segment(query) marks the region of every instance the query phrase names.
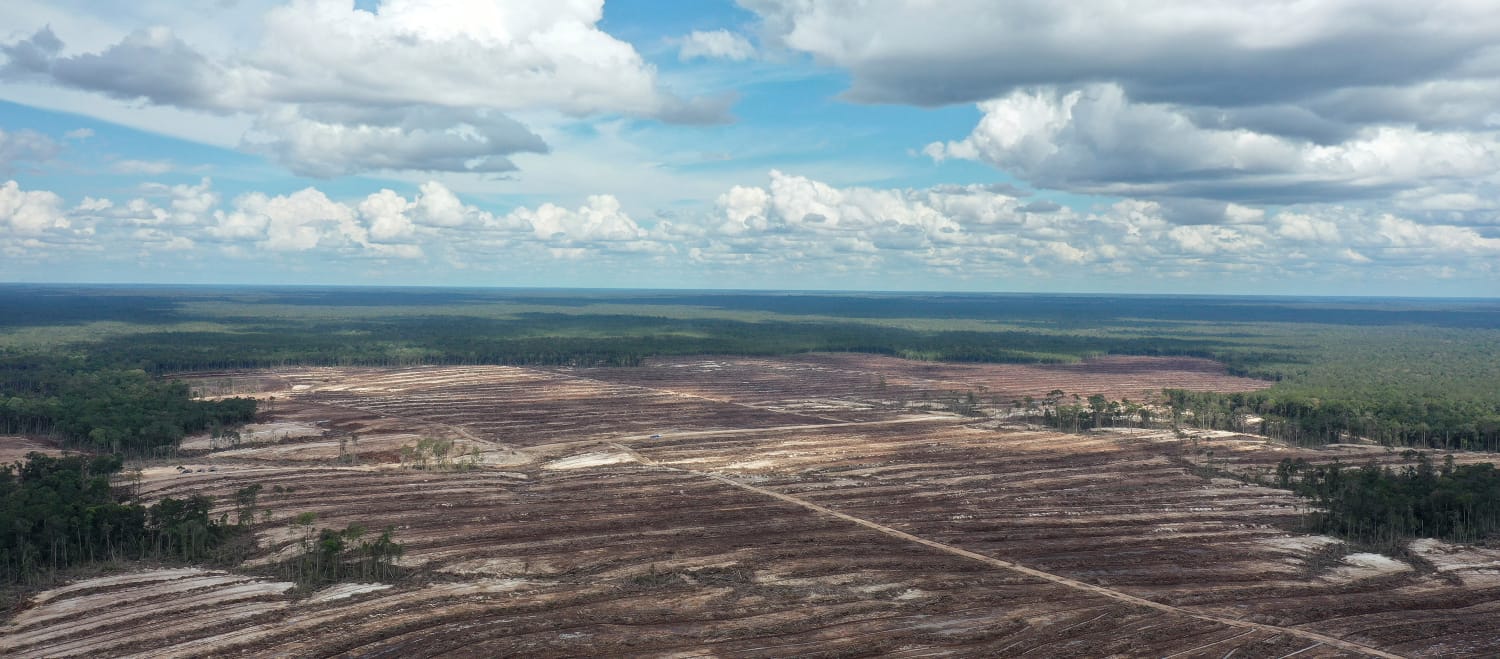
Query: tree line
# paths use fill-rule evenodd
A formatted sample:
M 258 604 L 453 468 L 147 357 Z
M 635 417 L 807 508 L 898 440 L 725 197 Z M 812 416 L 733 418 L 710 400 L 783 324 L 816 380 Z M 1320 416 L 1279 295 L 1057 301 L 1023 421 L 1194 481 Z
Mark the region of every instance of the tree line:
M 1491 463 L 1455 465 L 1451 455 L 1438 467 L 1425 452 L 1408 451 L 1407 457 L 1415 462 L 1397 469 L 1372 463 L 1354 469 L 1341 464 L 1313 465 L 1303 460 L 1284 459 L 1277 467 L 1277 484 L 1313 501 L 1316 510 L 1310 514 L 1311 525 L 1315 530 L 1371 544 L 1394 547 L 1409 538 L 1426 537 L 1465 543 L 1480 542 L 1500 532 L 1500 508 L 1493 504 L 1500 499 L 1500 471 Z
M 139 369 L 102 368 L 95 370 L 39 355 L 29 360 L 13 358 L 0 362 L 0 433 L 59 436 L 70 446 L 97 452 L 136 455 L 163 455 L 173 451 L 187 434 L 229 428 L 253 420 L 258 405 L 253 398 L 234 398 L 217 401 L 194 400 L 186 384 L 163 381 Z
M 244 519 L 231 525 L 226 515 L 212 518 L 213 499 L 200 494 L 181 498 L 165 498 L 149 506 L 124 502 L 110 487 L 110 477 L 120 471 L 124 461 L 117 455 L 54 457 L 32 452 L 25 461 L 0 466 L 0 567 L 0 580 L 15 585 L 45 574 L 88 562 L 150 558 L 193 562 L 210 559 L 247 529 Z
M 1176 418 L 1204 428 L 1249 432 L 1304 446 L 1367 439 L 1386 445 L 1443 449 L 1500 450 L 1500 406 L 1477 400 L 1453 397 L 1414 397 L 1397 392 L 1356 395 L 1331 389 L 1304 391 L 1271 390 L 1230 394 L 1168 390 L 1164 392 Z
M 226 511 L 214 516 L 214 498 L 197 493 L 183 498 L 166 497 L 148 506 L 129 502 L 130 493 L 110 486 L 110 478 L 122 471 L 123 461 L 119 455 L 70 455 L 55 457 L 33 452 L 25 460 L 0 467 L 0 584 L 28 586 L 66 568 L 103 561 L 151 559 L 192 563 L 215 562 L 233 563 L 255 547 L 250 529 L 262 511 L 261 521 L 269 521 L 270 513 L 259 508 L 260 483 L 239 488 L 232 497 L 234 518 Z M 314 528 L 315 515 L 305 512 L 293 518 L 292 526 L 298 533 L 300 551 L 276 567 L 276 573 L 307 588 L 345 579 L 390 580 L 403 574 L 397 563 L 405 548 L 394 539 L 391 527 L 375 534 L 355 523 L 341 530 Z

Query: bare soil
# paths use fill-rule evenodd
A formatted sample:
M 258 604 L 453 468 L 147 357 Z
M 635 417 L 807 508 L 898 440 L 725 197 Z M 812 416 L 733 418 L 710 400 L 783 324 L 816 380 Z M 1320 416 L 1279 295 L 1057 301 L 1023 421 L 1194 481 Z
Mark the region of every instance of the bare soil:
M 261 548 L 250 564 L 265 564 L 293 549 L 289 519 L 313 511 L 322 527 L 394 527 L 414 576 L 394 585 L 341 584 L 304 597 L 277 580 L 240 571 L 177 570 L 113 575 L 45 592 L 0 630 L 0 651 L 14 656 L 330 656 L 893 656 L 1198 657 L 1495 656 L 1500 643 L 1500 551 L 1420 540 L 1409 558 L 1337 550 L 1338 540 L 1300 532 L 1299 501 L 1285 491 L 1243 483 L 1286 457 L 1397 460 L 1378 447 L 1296 450 L 1228 432 L 1180 438 L 1168 431 L 1123 429 L 1071 435 L 944 413 L 939 402 L 954 391 L 978 391 L 991 413 L 1009 397 L 1064 392 L 1138 398 L 1163 387 L 1233 390 L 1261 387 L 1200 360 L 1116 358 L 1069 366 L 940 365 L 858 355 L 813 355 L 790 359 L 709 358 L 660 360 L 632 369 L 539 369 L 487 366 L 392 369 L 307 368 L 209 376 L 224 390 L 247 383 L 273 402 L 264 423 L 316 429 L 196 454 L 145 470 L 148 498 L 199 491 L 222 496 L 255 482 L 272 517 L 255 525 Z M 428 437 L 453 440 L 467 459 L 402 467 L 399 449 Z M 1209 452 L 1226 477 L 1200 477 Z

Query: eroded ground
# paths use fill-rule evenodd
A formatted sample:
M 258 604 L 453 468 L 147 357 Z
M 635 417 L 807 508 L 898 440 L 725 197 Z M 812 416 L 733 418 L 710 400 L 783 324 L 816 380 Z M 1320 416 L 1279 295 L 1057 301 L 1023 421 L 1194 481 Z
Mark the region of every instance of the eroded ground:
M 0 649 L 15 656 L 357 655 L 362 656 L 1166 656 L 1181 657 L 1494 656 L 1500 649 L 1500 552 L 1419 540 L 1406 558 L 1328 549 L 1338 540 L 1296 532 L 1298 501 L 1284 491 L 1193 474 L 1211 449 L 1219 467 L 1240 473 L 1269 468 L 1284 457 L 1395 460 L 1381 448 L 1291 449 L 1223 432 L 1184 439 L 1163 431 L 1122 430 L 1070 435 L 944 412 L 943 399 L 974 390 L 987 405 L 1053 390 L 1139 399 L 1164 386 L 1230 391 L 1261 386 L 1198 360 L 1122 358 L 1064 367 L 933 365 L 854 354 L 788 359 L 672 359 L 633 369 L 536 369 L 489 366 L 394 369 L 301 369 L 201 376 L 221 396 L 241 386 L 271 400 L 266 420 L 245 430 L 238 446 L 210 448 L 206 437 L 187 442 L 201 454 L 146 469 L 142 489 L 149 497 L 203 491 L 224 496 L 249 483 L 263 484 L 259 553 L 239 572 L 169 569 L 114 575 L 45 592 L 1 630 Z M 319 526 L 394 526 L 414 576 L 398 584 L 340 584 L 309 595 L 249 570 L 293 550 L 289 519 L 302 512 L 317 512 Z M 453 441 L 449 457 L 414 470 L 401 452 L 426 437 Z

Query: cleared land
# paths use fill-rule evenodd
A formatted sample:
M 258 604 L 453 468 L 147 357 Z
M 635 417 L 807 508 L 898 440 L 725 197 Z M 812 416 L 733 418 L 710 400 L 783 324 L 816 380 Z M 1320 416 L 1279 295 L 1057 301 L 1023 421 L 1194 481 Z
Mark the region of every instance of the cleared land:
M 19 656 L 439 655 L 860 656 L 1494 656 L 1500 645 L 1500 552 L 1419 540 L 1403 558 L 1336 550 L 1338 540 L 1295 532 L 1299 502 L 1287 492 L 1193 473 L 1208 462 L 1236 474 L 1268 469 L 1284 457 L 1397 460 L 1379 448 L 1292 449 L 1224 432 L 1183 439 L 1164 431 L 1121 430 L 1070 435 L 942 412 L 945 397 L 974 390 L 985 404 L 1060 390 L 1138 399 L 1165 386 L 1222 391 L 1265 386 L 1192 359 L 1115 358 L 1071 366 L 941 365 L 841 353 L 787 359 L 677 358 L 628 369 L 469 367 L 386 369 L 310 368 L 198 376 L 198 385 L 224 395 L 242 386 L 274 399 L 267 417 L 236 446 L 203 454 L 147 470 L 142 490 L 152 497 L 204 491 L 222 496 L 256 482 L 273 519 L 257 524 L 262 565 L 295 548 L 290 517 L 314 511 L 323 527 L 394 525 L 415 577 L 397 585 L 341 584 L 307 595 L 276 579 L 194 569 L 152 570 L 82 581 L 42 594 L 0 631 L 0 651 Z M 401 449 L 424 437 L 451 438 L 470 469 L 401 469 Z

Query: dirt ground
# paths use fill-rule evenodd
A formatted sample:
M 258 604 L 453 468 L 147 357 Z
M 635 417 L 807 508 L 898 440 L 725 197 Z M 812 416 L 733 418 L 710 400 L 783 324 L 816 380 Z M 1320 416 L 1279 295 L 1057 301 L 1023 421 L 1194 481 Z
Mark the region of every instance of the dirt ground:
M 207 375 L 206 394 L 247 385 L 268 402 L 268 412 L 236 448 L 198 448 L 171 464 L 148 465 L 142 491 L 149 497 L 201 492 L 222 496 L 255 482 L 272 517 L 255 525 L 262 566 L 293 548 L 288 522 L 301 512 L 317 513 L 319 526 L 392 526 L 414 576 L 395 584 L 340 584 L 308 595 L 248 569 L 131 571 L 45 591 L 0 630 L 0 652 L 16 656 L 579 656 L 916 656 L 1173 657 L 1496 656 L 1500 647 L 1500 551 L 1422 540 L 1401 558 L 1363 552 L 1299 530 L 1299 501 L 1284 491 L 1193 473 L 1211 449 L 1219 467 L 1243 474 L 1268 469 L 1284 457 L 1397 460 L 1379 447 L 1292 449 L 1241 435 L 1125 429 L 1069 435 L 1007 423 L 998 411 L 1010 398 L 1062 391 L 1138 399 L 1165 386 L 1229 391 L 1263 386 L 1200 360 L 1117 358 L 1071 366 L 939 365 L 860 355 L 816 355 L 785 359 L 708 358 L 659 360 L 631 369 L 538 369 L 488 366 L 391 369 L 306 368 Z M 939 405 L 955 391 L 978 391 L 989 416 L 961 417 Z M 413 469 L 409 448 L 426 438 L 452 441 L 449 457 Z
M 51 442 L 21 436 L 9 435 L 0 435 L 0 464 L 8 464 L 25 459 L 27 453 L 36 452 L 51 455 L 60 455 L 64 452 Z

